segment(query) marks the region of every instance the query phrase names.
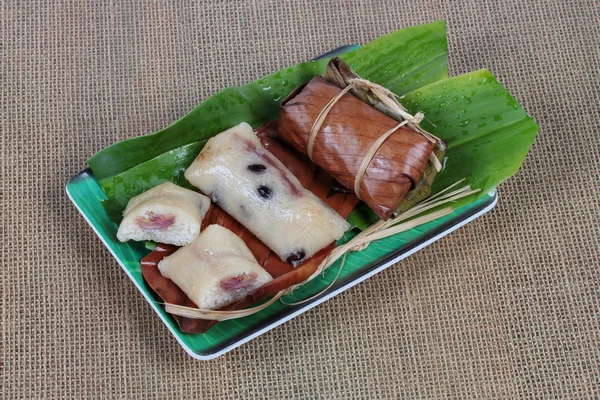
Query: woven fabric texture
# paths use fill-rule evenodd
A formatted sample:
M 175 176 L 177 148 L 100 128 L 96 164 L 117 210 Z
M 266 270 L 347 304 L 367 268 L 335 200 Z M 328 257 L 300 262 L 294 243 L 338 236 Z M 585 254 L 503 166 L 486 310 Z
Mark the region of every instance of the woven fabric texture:
M 600 6 L 598 1 L 422 1 L 304 0 L 192 1 L 113 1 L 65 0 L 30 2 L 0 1 L 0 39 L 1 263 L 2 397 L 6 399 L 110 398 L 129 399 L 172 398 L 258 399 L 487 398 L 600 398 L 600 145 Z M 485 67 L 491 70 L 541 125 L 539 136 L 521 171 L 500 187 L 500 201 L 494 211 L 363 283 L 216 360 L 201 363 L 186 355 L 69 201 L 63 188 L 68 178 L 84 167 L 88 157 L 111 143 L 164 128 L 220 88 L 242 84 L 345 43 L 364 43 L 393 30 L 440 19 L 447 19 L 451 76 Z

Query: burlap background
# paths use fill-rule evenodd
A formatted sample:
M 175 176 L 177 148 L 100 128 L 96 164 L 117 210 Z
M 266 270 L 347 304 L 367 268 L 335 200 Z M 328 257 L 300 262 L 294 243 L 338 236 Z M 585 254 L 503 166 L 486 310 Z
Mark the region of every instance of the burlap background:
M 1 162 L 2 392 L 4 398 L 324 398 L 600 398 L 600 311 L 599 202 L 600 4 L 596 1 L 425 2 L 367 1 L 191 1 L 186 3 L 154 1 L 43 1 L 28 5 L 7 0 L 0 3 Z M 214 361 L 197 362 L 185 354 L 67 199 L 63 188 L 67 178 L 85 166 L 86 157 L 118 140 L 155 131 L 177 119 L 210 94 L 226 86 L 246 83 L 267 73 L 346 43 L 363 43 L 395 29 L 444 18 L 448 20 L 451 75 L 488 66 L 541 125 L 539 137 L 521 172 L 501 187 L 501 203 L 490 214 L 336 298 Z

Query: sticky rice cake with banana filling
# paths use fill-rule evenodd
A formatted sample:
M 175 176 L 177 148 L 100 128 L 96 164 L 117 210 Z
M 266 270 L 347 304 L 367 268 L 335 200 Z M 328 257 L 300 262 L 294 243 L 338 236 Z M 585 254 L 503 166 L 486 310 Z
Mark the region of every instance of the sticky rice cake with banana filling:
M 242 299 L 273 278 L 259 265 L 243 240 L 229 230 L 219 225 L 214 224 L 205 228 L 193 242 L 179 249 L 171 255 L 163 259 L 157 266 L 163 276 L 171 280 L 201 309 L 216 310 Z
M 202 220 L 210 205 L 210 198 L 194 191 L 180 187 L 170 182 L 166 182 L 130 199 L 124 212 L 124 216 L 117 233 L 117 238 L 123 242 L 130 240 L 142 241 L 149 240 L 157 242 L 182 246 L 192 242 L 200 232 Z
M 283 260 L 295 266 L 300 264 L 321 249 L 342 237 L 344 233 L 350 226 L 344 219 L 314 194 L 303 187 L 296 177 L 274 156 L 264 148 L 248 123 L 242 123 L 211 138 L 195 160 L 185 172 L 186 179 L 208 196 L 218 205 L 253 233 Z

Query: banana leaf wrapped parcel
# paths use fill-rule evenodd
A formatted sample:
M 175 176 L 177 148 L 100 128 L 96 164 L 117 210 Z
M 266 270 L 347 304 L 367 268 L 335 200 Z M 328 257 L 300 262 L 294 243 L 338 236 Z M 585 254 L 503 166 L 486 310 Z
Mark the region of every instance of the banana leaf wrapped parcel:
M 352 190 L 383 220 L 388 220 L 398 208 L 406 195 L 419 184 L 429 160 L 435 157 L 436 140 L 408 126 L 405 121 L 400 122 L 354 95 L 350 90 L 356 88 L 351 84 L 343 88 L 318 75 L 304 85 L 297 88 L 282 102 L 280 115 L 279 132 L 280 138 L 307 155 L 316 164 L 325 170 L 346 188 Z M 339 66 L 342 61 L 334 59 L 328 67 L 328 71 L 335 67 L 334 61 Z

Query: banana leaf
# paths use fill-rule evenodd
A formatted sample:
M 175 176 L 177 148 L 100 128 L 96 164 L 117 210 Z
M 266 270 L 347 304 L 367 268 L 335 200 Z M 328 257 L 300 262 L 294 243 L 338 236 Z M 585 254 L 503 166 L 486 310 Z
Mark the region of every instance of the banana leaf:
M 538 126 L 513 97 L 496 79 L 489 71 L 484 69 L 433 83 L 405 94 L 399 101 L 412 113 L 423 111 L 427 119 L 420 124 L 423 128 L 445 141 L 448 145 L 444 169 L 437 177 L 432 186 L 432 195 L 463 178 L 473 187 L 481 189 L 479 193 L 453 203 L 453 207 L 457 208 L 484 196 L 519 169 L 536 137 Z M 364 229 L 376 220 L 374 213 L 360 205 L 347 219 L 353 226 Z
M 329 58 L 298 64 L 241 87 L 226 88 L 209 98 L 172 125 L 154 134 L 133 138 L 110 146 L 91 157 L 88 162 L 96 178 L 109 198 L 105 207 L 111 219 L 118 222 L 128 199 L 157 184 L 169 180 L 175 183 L 183 183 L 179 171 L 188 167 L 195 156 L 188 146 L 201 143 L 216 134 L 236 124 L 245 121 L 256 127 L 270 120 L 277 119 L 281 100 L 296 87 L 323 72 Z M 398 93 L 406 93 L 414 89 L 447 77 L 447 45 L 445 20 L 403 29 L 377 39 L 358 49 L 340 56 L 365 78 L 379 83 Z M 157 172 L 156 165 L 167 168 Z

